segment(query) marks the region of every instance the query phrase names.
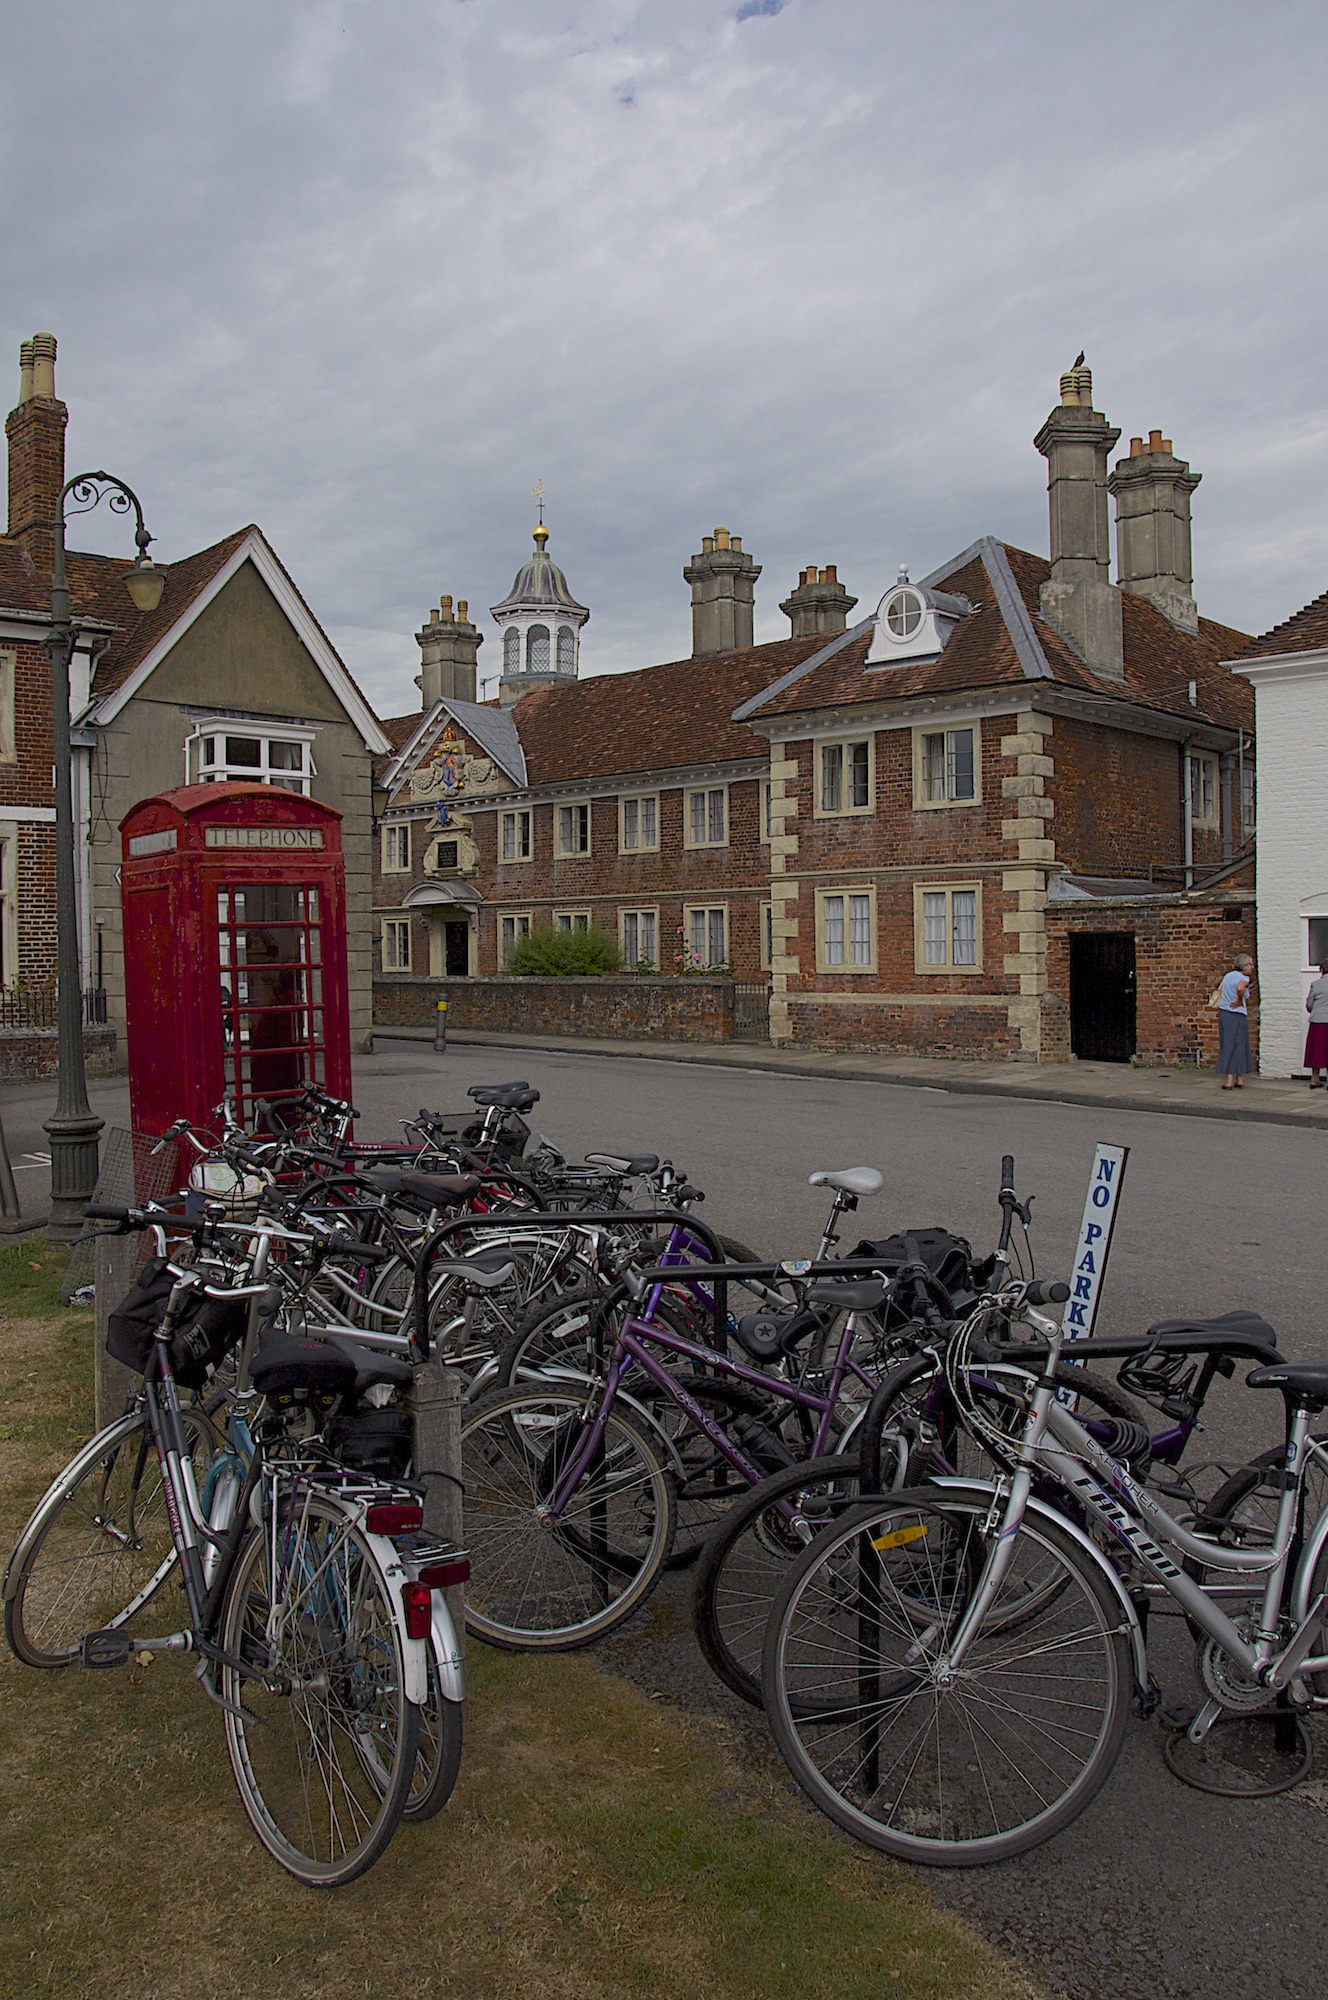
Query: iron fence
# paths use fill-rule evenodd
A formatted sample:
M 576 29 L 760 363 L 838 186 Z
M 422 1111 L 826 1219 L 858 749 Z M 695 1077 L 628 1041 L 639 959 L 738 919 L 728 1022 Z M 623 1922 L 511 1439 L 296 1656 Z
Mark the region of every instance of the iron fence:
M 770 987 L 768 982 L 735 982 L 733 990 L 733 1040 L 762 1041 L 768 1039 Z
M 53 1031 L 58 1025 L 56 992 L 54 988 L 0 989 L 0 1030 L 48 1029 Z M 104 1025 L 107 1021 L 107 995 L 104 986 L 86 989 L 83 995 L 83 1013 L 85 1026 Z

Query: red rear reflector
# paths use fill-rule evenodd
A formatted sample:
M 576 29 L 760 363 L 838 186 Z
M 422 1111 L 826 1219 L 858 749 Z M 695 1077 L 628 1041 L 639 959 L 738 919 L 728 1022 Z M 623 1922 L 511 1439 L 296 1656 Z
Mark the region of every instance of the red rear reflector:
M 428 1639 L 431 1628 L 431 1608 L 429 1587 L 421 1581 L 405 1583 L 402 1592 L 408 1637 L 413 1640 Z
M 420 1530 L 423 1524 L 423 1507 L 417 1503 L 381 1503 L 369 1507 L 366 1516 L 366 1527 L 370 1533 L 391 1536 Z
M 469 1558 L 459 1557 L 444 1562 L 431 1564 L 423 1568 L 420 1573 L 420 1581 L 431 1589 L 445 1589 L 468 1582 L 471 1572 Z

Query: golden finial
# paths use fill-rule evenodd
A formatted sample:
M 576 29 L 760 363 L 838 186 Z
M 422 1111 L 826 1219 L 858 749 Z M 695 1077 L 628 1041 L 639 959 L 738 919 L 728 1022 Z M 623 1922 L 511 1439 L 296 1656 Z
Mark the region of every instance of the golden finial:
M 541 477 L 532 489 L 532 497 L 537 501 L 538 513 L 538 524 L 533 537 L 541 550 L 548 537 L 548 531 L 544 526 L 543 514 L 544 500 L 544 483 Z

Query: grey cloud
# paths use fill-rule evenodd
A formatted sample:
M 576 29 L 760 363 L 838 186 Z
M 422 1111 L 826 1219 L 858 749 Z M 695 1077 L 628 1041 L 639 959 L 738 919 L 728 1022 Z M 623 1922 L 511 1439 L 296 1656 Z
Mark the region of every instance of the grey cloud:
M 729 525 L 762 562 L 758 630 L 785 630 L 777 604 L 807 561 L 831 562 L 868 603 L 907 556 L 919 574 L 984 531 L 1045 548 L 1044 471 L 1030 444 L 1068 360 L 1086 346 L 1100 406 L 1129 436 L 1159 424 L 1205 477 L 1196 497 L 1196 586 L 1202 610 L 1258 630 L 1328 585 L 1328 420 L 1321 379 L 1325 42 L 1318 5 L 1126 0 L 1106 15 L 1079 0 L 920 8 L 899 0 L 806 0 L 754 34 L 726 0 L 410 0 L 183 8 L 160 0 L 70 1 L 14 17 L 0 97 L 5 274 L 0 392 L 20 338 L 41 325 L 60 334 L 60 389 L 71 404 L 70 465 L 107 463 L 138 488 L 167 557 L 256 518 L 385 710 L 413 706 L 417 624 L 443 590 L 486 608 L 504 593 L 529 544 L 531 485 L 545 479 L 554 551 L 592 615 L 582 654 L 587 670 L 627 668 L 689 649 L 684 562 L 717 521 Z

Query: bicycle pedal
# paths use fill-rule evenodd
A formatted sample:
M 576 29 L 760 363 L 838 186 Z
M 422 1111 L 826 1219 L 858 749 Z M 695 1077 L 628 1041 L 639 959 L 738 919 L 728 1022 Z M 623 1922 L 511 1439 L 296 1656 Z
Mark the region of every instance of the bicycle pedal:
M 128 1663 L 133 1649 L 132 1641 L 127 1634 L 114 1630 L 100 1630 L 85 1634 L 80 1643 L 80 1665 L 90 1669 L 107 1669 L 119 1667 Z
M 1195 1710 L 1191 1707 L 1171 1705 L 1159 1710 L 1157 1717 L 1159 1725 L 1165 1732 L 1173 1734 L 1185 1734 L 1194 1720 Z

